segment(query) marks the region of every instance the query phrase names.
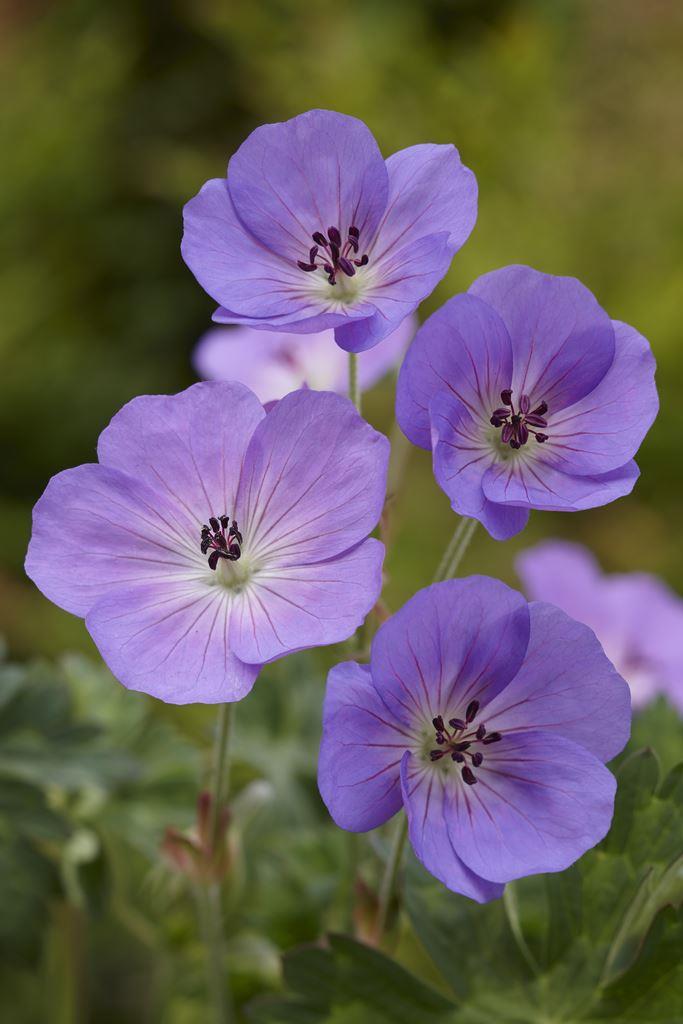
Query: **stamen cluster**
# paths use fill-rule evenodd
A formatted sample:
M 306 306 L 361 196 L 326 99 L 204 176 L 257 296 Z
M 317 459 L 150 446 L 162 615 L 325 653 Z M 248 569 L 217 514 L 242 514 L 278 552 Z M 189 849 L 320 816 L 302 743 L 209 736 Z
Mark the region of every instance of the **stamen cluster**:
M 209 567 L 215 571 L 220 558 L 230 561 L 235 561 L 241 558 L 243 539 L 235 519 L 230 526 L 230 519 L 226 514 L 219 517 L 210 517 L 208 525 L 203 525 L 201 531 L 201 551 L 204 555 L 210 550 L 208 561 Z
M 491 424 L 497 428 L 502 427 L 501 439 L 504 444 L 509 444 L 511 448 L 518 449 L 527 443 L 530 434 L 534 436 L 538 443 L 543 443 L 548 439 L 548 435 L 535 429 L 547 427 L 547 421 L 544 417 L 548 410 L 548 405 L 544 400 L 532 411 L 529 395 L 522 394 L 520 398 L 519 411 L 516 411 L 512 399 L 512 389 L 504 389 L 501 393 L 501 399 L 503 406 L 494 410 L 490 419 Z
M 336 285 L 336 275 L 340 271 L 350 278 L 356 274 L 356 267 L 366 266 L 369 261 L 368 255 L 364 254 L 359 258 L 355 258 L 359 251 L 359 242 L 360 230 L 355 226 L 349 227 L 347 239 L 343 244 L 340 230 L 335 226 L 329 226 L 327 237 L 321 231 L 317 231 L 311 236 L 314 244 L 310 249 L 308 262 L 301 260 L 297 261 L 298 267 L 306 273 L 322 269 L 327 276 L 329 284 Z
M 461 772 L 464 782 L 471 786 L 478 781 L 472 769 L 480 767 L 484 759 L 483 754 L 479 749 L 473 752 L 469 749 L 478 742 L 486 746 L 502 739 L 500 732 L 487 733 L 486 727 L 483 722 L 475 729 L 471 728 L 478 713 L 480 705 L 476 699 L 468 704 L 464 718 L 451 718 L 448 723 L 450 730 L 446 728 L 443 718 L 440 714 L 431 721 L 436 731 L 435 741 L 442 748 L 430 750 L 430 761 L 435 762 L 447 755 L 455 762 L 462 765 Z

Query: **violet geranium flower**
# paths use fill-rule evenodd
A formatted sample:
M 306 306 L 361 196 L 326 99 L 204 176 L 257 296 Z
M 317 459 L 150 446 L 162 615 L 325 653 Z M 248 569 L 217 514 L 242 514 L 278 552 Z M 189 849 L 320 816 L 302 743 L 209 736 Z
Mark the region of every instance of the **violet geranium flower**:
M 467 293 L 454 297 L 428 319 L 416 335 L 400 371 L 397 393 L 397 416 L 404 433 L 414 444 L 432 450 L 435 476 L 457 512 L 479 520 L 494 538 L 507 539 L 525 527 L 531 509 L 575 511 L 602 505 L 631 492 L 639 472 L 633 458 L 656 415 L 658 403 L 654 379 L 655 363 L 648 342 L 632 327 L 610 319 L 587 289 L 576 279 L 550 276 L 521 265 L 500 269 L 478 279 Z
M 462 163 L 453 145 L 421 144 L 399 151 L 385 161 L 370 130 L 358 119 L 327 110 L 312 110 L 283 123 L 264 125 L 254 130 L 230 160 L 227 178 L 209 180 L 185 207 L 182 255 L 200 284 L 220 305 L 213 320 L 298 333 L 313 333 L 334 327 L 336 342 L 346 351 L 359 352 L 372 347 L 388 334 L 428 296 L 447 271 L 453 257 L 467 239 L 476 221 L 477 189 L 475 177 Z
M 238 380 L 252 389 L 262 403 L 269 403 L 302 386 L 345 394 L 348 390 L 348 357 L 334 342 L 332 330 L 306 335 L 275 331 L 264 331 L 249 327 L 225 327 L 217 326 L 207 332 L 198 342 L 193 358 L 196 370 L 203 379 Z M 381 344 L 360 355 L 358 362 L 358 379 L 361 390 L 366 391 L 392 370 L 397 368 L 417 328 L 416 318 L 410 315 Z
M 596 634 L 608 656 L 630 687 L 633 706 L 640 707 L 659 694 L 664 694 L 683 714 L 683 600 L 656 577 L 647 573 L 603 574 L 591 553 L 581 545 L 562 541 L 548 541 L 522 552 L 516 562 L 516 569 L 530 598 L 550 602 L 578 620 L 587 624 Z
M 199 383 L 175 396 L 140 396 L 121 408 L 99 438 L 97 462 L 61 472 L 51 480 L 35 508 L 26 571 L 46 596 L 64 609 L 82 617 L 109 668 L 124 685 L 172 703 L 236 701 L 251 689 L 261 665 L 295 650 L 337 642 L 352 635 L 380 593 L 383 544 L 367 537 L 380 517 L 385 491 L 389 442 L 362 420 L 349 401 L 333 394 L 302 390 L 285 397 L 267 414 L 253 393 L 239 383 Z
M 412 847 L 426 869 L 451 889 L 482 903 L 501 895 L 505 883 L 521 876 L 564 869 L 605 836 L 612 818 L 615 780 L 604 764 L 626 744 L 630 729 L 629 689 L 604 654 L 592 631 L 549 604 L 528 602 L 501 582 L 481 576 L 441 582 L 421 591 L 380 628 L 373 642 L 369 667 L 348 661 L 331 670 L 325 699 L 319 769 L 319 790 L 336 824 L 349 831 L 365 831 L 381 825 L 404 806 Z

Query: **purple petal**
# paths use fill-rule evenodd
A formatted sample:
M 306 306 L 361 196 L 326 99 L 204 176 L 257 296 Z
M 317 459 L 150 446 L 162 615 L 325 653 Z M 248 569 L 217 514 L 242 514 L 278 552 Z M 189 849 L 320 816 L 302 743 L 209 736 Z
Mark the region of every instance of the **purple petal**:
M 544 449 L 539 449 L 532 457 L 526 458 L 526 452 L 522 456 L 494 464 L 484 474 L 482 485 L 485 495 L 490 501 L 549 511 L 576 511 L 604 505 L 631 492 L 639 475 L 638 468 L 633 460 L 618 469 L 605 474 L 590 476 L 573 476 L 554 469 L 545 455 Z
M 240 700 L 251 690 L 260 666 L 242 664 L 231 651 L 228 640 L 231 600 L 224 588 L 195 579 L 180 581 L 166 580 L 118 589 L 94 605 L 86 619 L 86 625 L 110 670 L 126 688 L 147 693 L 169 703 L 219 703 Z
M 611 822 L 616 784 L 614 778 L 601 762 L 585 749 L 555 733 L 530 732 L 504 734 L 501 741 L 486 747 L 483 764 L 476 771 L 477 785 L 468 786 L 453 772 L 454 808 L 448 819 L 448 834 L 463 861 L 473 871 L 493 881 L 505 882 L 531 874 L 563 870 L 598 843 L 608 831 Z
M 291 320 L 300 321 L 323 314 L 330 320 L 318 329 L 346 321 L 348 317 L 331 315 L 326 305 L 316 293 L 294 260 L 287 259 L 253 237 L 237 217 L 225 179 L 214 179 L 205 183 L 200 192 L 184 207 L 184 230 L 181 252 L 186 263 L 202 287 L 218 302 L 228 308 L 232 317 L 252 318 L 252 322 L 277 319 L 282 324 Z
M 469 702 L 475 699 L 485 705 L 512 679 L 523 661 L 529 637 L 528 605 L 521 595 L 493 578 L 475 576 L 436 584 L 419 592 L 380 628 L 372 643 L 372 672 L 375 685 L 390 712 L 410 726 L 414 722 L 428 723 L 440 713 L 446 721 L 451 717 L 462 717 Z
M 348 400 L 332 394 L 304 390 L 285 396 L 259 425 L 247 450 L 237 501 L 237 519 L 244 526 L 245 546 L 270 567 L 299 565 L 331 558 L 363 540 L 378 522 L 384 502 L 389 446 L 387 439 L 367 425 Z
M 429 408 L 432 427 L 433 464 L 436 481 L 450 499 L 452 508 L 460 514 L 478 519 L 496 540 L 505 540 L 519 532 L 525 527 L 529 516 L 528 509 L 493 504 L 486 499 L 482 487 L 483 474 L 494 461 L 494 454 L 480 422 L 475 420 L 461 401 L 449 392 L 443 392 L 433 397 Z
M 381 590 L 384 547 L 378 540 L 368 539 L 353 549 L 327 561 L 310 564 L 290 564 L 257 569 L 254 577 L 235 600 L 235 608 L 231 624 L 230 642 L 237 655 L 244 661 L 265 663 L 293 650 L 341 642 L 353 634 L 376 603 Z
M 347 662 L 334 667 L 328 677 L 323 717 L 323 728 L 318 767 L 318 784 L 321 796 L 335 822 L 339 827 L 356 832 L 366 831 L 381 825 L 394 815 L 402 805 L 400 781 L 400 760 L 412 738 L 399 724 L 392 721 L 373 687 L 369 669 L 354 662 Z
M 366 125 L 358 119 L 327 110 L 312 110 L 288 121 L 259 127 L 246 140 L 229 162 L 228 179 L 230 193 L 241 221 L 263 244 L 291 261 L 306 258 L 311 244 L 312 233 L 320 231 L 326 234 L 329 226 L 338 227 L 345 238 L 350 226 L 360 229 L 360 245 L 372 238 L 386 206 L 389 188 L 387 171 L 376 141 Z
M 477 214 L 477 183 L 474 174 L 462 164 L 457 149 L 451 145 L 420 144 L 395 153 L 386 160 L 389 182 L 388 203 L 378 230 L 376 240 L 369 254 L 372 262 L 380 262 L 390 251 L 414 244 L 426 236 L 448 231 L 448 245 L 451 256 L 465 243 L 475 225 Z
M 580 400 L 597 386 L 611 366 L 615 351 L 614 329 L 609 318 L 588 289 L 575 279 L 544 274 L 524 266 L 510 266 L 489 273 L 475 281 L 469 291 L 491 305 L 503 319 L 511 337 L 514 354 L 513 400 L 525 393 L 530 396 L 533 407 L 542 400 L 546 401 L 552 414 Z
M 431 447 L 429 407 L 436 394 L 449 393 L 462 402 L 476 422 L 487 422 L 492 413 L 500 404 L 500 391 L 509 385 L 512 375 L 512 348 L 506 328 L 497 313 L 472 295 L 458 295 L 450 300 L 428 319 L 418 332 L 408 352 L 400 372 L 397 391 L 396 414 L 402 430 L 413 443 L 425 448 Z
M 563 541 L 548 541 L 521 552 L 515 563 L 515 569 L 523 584 L 525 592 L 530 600 L 547 602 L 555 605 L 573 618 L 588 625 L 599 635 L 599 624 L 601 620 L 601 610 L 604 603 L 600 586 L 602 576 L 596 560 L 588 550 L 581 545 Z
M 181 580 L 196 573 L 202 561 L 197 536 L 193 535 L 184 508 L 174 508 L 164 494 L 114 468 L 89 463 L 54 476 L 33 510 L 33 530 L 26 561 L 26 572 L 46 596 L 59 606 L 76 615 L 84 616 L 99 599 L 119 586 L 152 579 Z
M 628 686 L 607 658 L 593 632 L 586 626 L 568 617 L 564 612 L 550 604 L 532 603 L 530 607 L 531 633 L 526 657 L 516 676 L 486 709 L 486 726 L 489 731 L 512 731 L 516 734 L 540 730 L 559 734 L 585 748 L 604 762 L 610 760 L 623 749 L 630 735 L 630 699 Z
M 165 496 L 170 506 L 195 529 L 212 515 L 235 514 L 237 485 L 248 444 L 257 426 L 265 417 L 265 412 L 253 393 L 239 383 L 198 383 L 177 395 L 142 396 L 132 400 L 117 413 L 99 438 L 98 455 L 102 464 L 123 470 L 152 485 Z
M 603 473 L 621 467 L 634 456 L 658 412 L 658 399 L 654 380 L 655 362 L 648 341 L 631 326 L 614 321 L 616 346 L 615 357 L 611 367 L 597 387 L 582 399 L 549 419 L 547 451 L 553 465 L 560 470 L 570 469 L 573 474 Z
M 317 390 L 333 390 L 340 394 L 348 392 L 348 357 L 335 343 L 333 331 L 304 335 L 242 327 L 230 328 L 216 327 L 206 333 L 200 340 L 194 352 L 193 361 L 199 375 L 205 379 L 237 380 L 249 387 L 263 403 L 279 399 L 288 393 L 305 385 Z M 359 382 L 363 391 L 368 390 L 398 365 L 417 327 L 415 317 L 407 317 L 385 341 L 362 356 L 358 363 Z
M 502 896 L 504 886 L 486 880 L 473 872 L 463 863 L 449 835 L 448 820 L 454 812 L 453 794 L 446 774 L 421 765 L 413 754 L 406 752 L 401 763 L 401 785 L 409 826 L 409 838 L 415 854 L 427 870 L 451 890 L 462 894 L 480 903 L 484 903 Z

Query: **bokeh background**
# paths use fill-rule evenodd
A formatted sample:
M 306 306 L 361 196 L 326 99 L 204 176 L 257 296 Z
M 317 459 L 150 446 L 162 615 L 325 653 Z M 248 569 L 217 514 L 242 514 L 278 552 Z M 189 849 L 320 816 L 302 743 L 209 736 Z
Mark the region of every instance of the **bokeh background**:
M 176 0 L 172 2 L 33 1 L 3 4 L 0 15 L 0 206 L 4 255 L 0 269 L 0 628 L 12 659 L 60 665 L 61 682 L 88 714 L 88 693 L 103 699 L 116 685 L 103 679 L 83 623 L 49 604 L 22 574 L 32 506 L 52 473 L 95 458 L 96 437 L 120 405 L 139 393 L 174 392 L 194 382 L 190 354 L 214 307 L 180 260 L 181 206 L 207 178 L 222 175 L 229 156 L 253 127 L 318 106 L 342 110 L 366 120 L 386 154 L 420 141 L 454 142 L 480 182 L 477 228 L 421 314 L 425 315 L 484 271 L 515 261 L 584 280 L 612 316 L 631 323 L 650 339 L 658 361 L 662 410 L 637 459 L 643 474 L 632 496 L 603 509 L 576 515 L 535 514 L 526 533 L 503 546 L 479 532 L 462 567 L 514 581 L 514 553 L 543 536 L 567 536 L 589 544 L 608 570 L 650 569 L 683 590 L 681 443 L 683 172 L 683 5 L 672 0 L 349 0 L 339 5 L 293 0 Z M 394 513 L 395 543 L 388 562 L 388 601 L 395 608 L 430 578 L 454 524 L 447 500 L 433 482 L 428 454 L 414 451 Z M 200 769 L 210 719 L 202 708 L 179 714 L 150 701 L 111 715 L 138 715 L 148 729 L 179 729 L 159 746 L 176 743 L 186 770 L 175 796 L 181 825 L 193 798 L 192 773 Z M 108 932 L 99 985 L 124 977 L 132 993 L 138 984 L 126 955 Z M 391 429 L 393 390 L 390 380 L 364 399 L 364 412 L 378 427 Z M 101 1005 L 96 1020 L 151 1020 L 132 1001 L 122 1016 L 107 1016 Z M 193 1021 L 186 993 L 163 1020 Z M 149 803 L 143 816 L 149 851 L 164 821 L 150 818 Z M 274 946 L 308 935 L 289 924 Z M 268 713 L 268 696 L 257 696 L 251 714 Z M 159 770 L 169 785 L 178 764 Z M 314 761 L 316 723 L 312 720 L 310 762 Z M 25 975 L 20 1002 L 31 1004 Z

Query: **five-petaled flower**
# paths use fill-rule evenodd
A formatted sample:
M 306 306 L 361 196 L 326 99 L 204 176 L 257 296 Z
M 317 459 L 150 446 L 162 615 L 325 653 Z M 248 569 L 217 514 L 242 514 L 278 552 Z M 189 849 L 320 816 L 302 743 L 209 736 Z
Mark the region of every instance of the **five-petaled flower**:
M 633 459 L 659 408 L 654 379 L 655 363 L 647 341 L 632 327 L 610 319 L 587 289 L 578 280 L 542 274 L 525 266 L 512 266 L 479 277 L 467 293 L 452 298 L 420 328 L 401 368 L 397 392 L 397 417 L 406 436 L 417 445 L 432 450 L 435 476 L 457 512 L 480 520 L 494 538 L 505 539 L 524 529 L 531 509 L 574 511 L 602 505 L 631 492 L 639 472 Z
M 373 347 L 411 313 L 445 275 L 454 255 L 467 239 L 476 221 L 477 189 L 475 177 L 462 163 L 453 145 L 415 145 L 384 159 L 369 128 L 356 118 L 325 110 L 313 110 L 282 123 L 263 125 L 253 132 L 230 159 L 227 178 L 209 180 L 186 206 L 182 254 L 201 286 L 221 305 L 214 315 L 216 321 L 306 334 L 334 327 L 336 341 L 344 350 L 358 352 Z
M 343 829 L 363 832 L 383 824 L 404 805 L 413 849 L 426 868 L 448 887 L 482 903 L 501 895 L 505 883 L 525 875 L 563 870 L 606 835 L 612 816 L 615 780 L 603 764 L 622 750 L 630 731 L 629 688 L 605 656 L 592 631 L 549 604 L 528 602 L 501 582 L 481 576 L 439 583 L 419 592 L 379 630 L 373 642 L 369 667 L 348 661 L 333 668 L 328 679 L 319 767 L 319 790 L 334 820 Z
M 683 713 L 683 600 L 655 576 L 639 572 L 605 575 L 590 552 L 580 545 L 561 541 L 549 541 L 527 550 L 517 558 L 516 568 L 530 599 L 546 601 L 556 605 L 578 621 L 586 623 L 596 634 L 610 659 L 629 685 L 634 706 L 641 706 L 662 693 Z
M 302 386 L 346 394 L 348 389 L 348 357 L 334 342 L 334 334 L 331 330 L 305 335 L 243 327 L 217 326 L 208 331 L 198 343 L 192 360 L 201 378 L 212 380 L 238 380 L 250 387 L 263 403 L 269 403 Z M 410 315 L 379 345 L 358 357 L 358 385 L 365 392 L 392 370 L 397 368 L 417 328 L 416 318 Z
M 295 650 L 340 641 L 351 635 L 377 600 L 381 585 L 383 544 L 367 537 L 380 517 L 385 491 L 389 442 L 361 419 L 347 398 L 303 389 L 284 397 L 267 415 L 255 395 L 240 383 L 199 383 L 175 396 L 140 396 L 123 407 L 98 439 L 99 462 L 64 471 L 53 478 L 36 506 L 26 569 L 43 593 L 61 607 L 83 618 L 106 663 L 124 685 L 174 703 L 235 701 L 249 692 L 261 665 Z

